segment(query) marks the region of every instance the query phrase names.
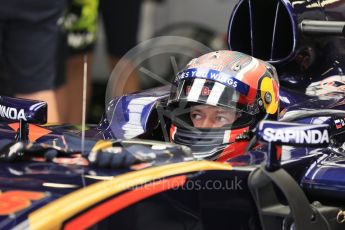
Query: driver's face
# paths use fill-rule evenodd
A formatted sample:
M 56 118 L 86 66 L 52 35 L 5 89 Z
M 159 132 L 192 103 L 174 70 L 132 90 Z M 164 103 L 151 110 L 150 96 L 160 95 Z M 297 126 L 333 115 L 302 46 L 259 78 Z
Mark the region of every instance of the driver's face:
M 194 127 L 199 128 L 219 128 L 225 125 L 231 125 L 239 116 L 234 109 L 228 109 L 207 105 L 197 105 L 191 107 L 190 116 L 191 119 Z

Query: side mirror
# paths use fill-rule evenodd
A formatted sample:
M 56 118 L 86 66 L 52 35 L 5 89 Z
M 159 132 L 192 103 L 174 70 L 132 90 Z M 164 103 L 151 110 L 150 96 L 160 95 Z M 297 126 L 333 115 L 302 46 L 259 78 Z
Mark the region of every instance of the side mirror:
M 0 121 L 6 121 L 15 122 L 22 121 L 27 123 L 40 124 L 45 124 L 47 121 L 47 103 L 42 101 L 31 100 L 15 98 L 10 97 L 0 96 Z
M 259 123 L 259 125 L 256 134 L 259 140 L 270 143 L 289 145 L 295 146 L 320 147 L 327 147 L 330 141 L 329 134 L 329 124 L 307 124 L 293 123 L 274 121 L 263 121 Z
M 277 145 L 289 145 L 293 146 L 314 147 L 326 147 L 330 144 L 329 128 L 329 124 L 307 124 L 293 123 L 274 121 L 264 121 L 260 122 L 256 131 L 257 139 L 268 143 L 268 155 L 266 165 L 266 169 L 269 171 L 274 171 L 280 168 L 280 155 L 277 154 Z

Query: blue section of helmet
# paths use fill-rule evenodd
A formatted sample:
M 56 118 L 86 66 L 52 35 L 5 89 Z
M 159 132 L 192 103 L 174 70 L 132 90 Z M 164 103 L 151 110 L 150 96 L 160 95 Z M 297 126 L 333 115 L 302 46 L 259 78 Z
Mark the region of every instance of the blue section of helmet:
M 249 90 L 250 86 L 231 75 L 216 70 L 210 69 L 191 68 L 183 71 L 177 74 L 175 81 L 185 80 L 188 79 L 200 78 L 215 81 L 227 86 L 233 88 L 239 92 L 243 95 L 248 95 Z

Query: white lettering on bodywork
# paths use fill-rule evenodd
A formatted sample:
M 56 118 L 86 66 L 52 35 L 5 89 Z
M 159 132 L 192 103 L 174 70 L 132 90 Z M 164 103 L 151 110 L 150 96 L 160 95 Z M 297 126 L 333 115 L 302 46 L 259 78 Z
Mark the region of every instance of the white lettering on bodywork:
M 27 121 L 27 117 L 26 119 L 24 109 L 20 109 L 18 110 L 15 108 L 9 107 L 2 105 L 0 105 L 0 115 L 1 117 L 13 120 L 18 120 L 22 119 L 26 121 Z
M 322 132 L 319 130 L 301 130 L 295 129 L 297 130 L 288 129 L 290 130 L 284 129 L 279 129 L 267 128 L 263 130 L 264 134 L 263 139 L 269 142 L 271 142 L 294 143 L 299 144 L 307 143 L 305 144 L 319 144 L 328 143 L 329 141 L 329 136 L 327 130 L 325 130 Z

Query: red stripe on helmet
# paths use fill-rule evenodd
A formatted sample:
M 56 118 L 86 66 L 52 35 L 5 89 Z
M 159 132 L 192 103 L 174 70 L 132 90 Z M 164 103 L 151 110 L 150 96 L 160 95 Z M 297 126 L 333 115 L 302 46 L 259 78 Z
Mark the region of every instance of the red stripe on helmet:
M 240 103 L 246 104 L 254 103 L 252 102 L 256 101 L 257 91 L 259 86 L 258 85 L 260 79 L 264 74 L 266 72 L 266 68 L 265 64 L 260 61 L 258 61 L 258 65 L 255 66 L 243 74 L 243 78 L 240 80 L 250 86 L 248 94 L 246 97 L 240 97 Z

